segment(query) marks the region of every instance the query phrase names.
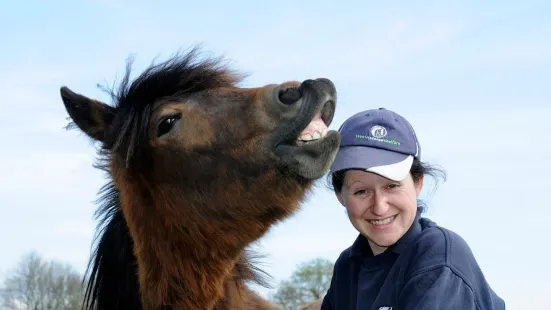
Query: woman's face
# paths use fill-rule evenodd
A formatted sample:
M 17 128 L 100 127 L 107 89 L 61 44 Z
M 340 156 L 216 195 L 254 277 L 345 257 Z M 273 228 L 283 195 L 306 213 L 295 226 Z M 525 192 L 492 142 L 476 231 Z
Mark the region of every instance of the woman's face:
M 417 212 L 417 198 L 422 188 L 423 178 L 415 184 L 410 174 L 402 181 L 393 181 L 373 173 L 357 170 L 351 170 L 346 172 L 341 193 L 336 195 L 340 202 L 346 209 L 352 225 L 369 240 L 370 245 L 375 255 L 379 254 L 399 240 L 408 230 L 412 224 Z

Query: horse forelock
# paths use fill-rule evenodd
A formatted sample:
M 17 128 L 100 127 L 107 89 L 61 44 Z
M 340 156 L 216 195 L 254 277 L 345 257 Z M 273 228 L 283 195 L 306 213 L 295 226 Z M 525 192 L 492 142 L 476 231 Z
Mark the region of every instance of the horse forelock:
M 116 112 L 113 122 L 109 127 L 103 142 L 103 149 L 112 153 L 117 153 L 123 156 L 128 166 L 131 159 L 141 147 L 147 145 L 147 135 L 152 105 L 160 99 L 177 97 L 219 87 L 233 87 L 240 83 L 246 75 L 232 70 L 225 66 L 221 58 L 208 58 L 200 59 L 199 48 L 192 48 L 189 52 L 185 53 L 178 52 L 167 60 L 158 64 L 153 64 L 132 81 L 130 77 L 134 58 L 130 57 L 127 61 L 126 71 L 118 89 L 101 88 L 111 96 Z

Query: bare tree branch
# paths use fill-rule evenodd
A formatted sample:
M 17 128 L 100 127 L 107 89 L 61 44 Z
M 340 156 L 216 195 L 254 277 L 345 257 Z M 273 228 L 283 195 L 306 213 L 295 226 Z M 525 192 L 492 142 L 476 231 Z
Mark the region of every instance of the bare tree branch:
M 299 265 L 295 271 L 288 280 L 281 281 L 275 294 L 271 296 L 272 301 L 287 310 L 296 309 L 315 300 L 318 300 L 324 296 L 329 287 L 333 271 L 333 263 L 328 260 L 318 258 Z
M 3 309 L 10 310 L 79 310 L 82 304 L 83 298 L 82 276 L 69 265 L 54 261 L 45 261 L 37 252 L 31 252 L 24 255 L 18 264 L 7 276 L 4 280 L 2 289 L 0 291 L 0 298 Z

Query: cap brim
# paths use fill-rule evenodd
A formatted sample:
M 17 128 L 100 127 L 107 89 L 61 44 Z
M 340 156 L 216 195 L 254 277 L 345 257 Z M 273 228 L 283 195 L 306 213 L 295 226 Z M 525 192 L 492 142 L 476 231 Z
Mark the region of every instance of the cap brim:
M 402 154 L 381 149 L 359 146 L 341 147 L 330 169 L 331 173 L 342 170 L 357 169 L 372 172 L 394 181 L 400 181 L 405 179 L 410 171 L 414 157 L 410 155 Z

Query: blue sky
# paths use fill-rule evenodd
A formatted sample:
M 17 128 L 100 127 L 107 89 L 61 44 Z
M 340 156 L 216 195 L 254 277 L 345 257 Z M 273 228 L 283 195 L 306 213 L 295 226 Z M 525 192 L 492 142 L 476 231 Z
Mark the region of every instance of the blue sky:
M 353 2 L 337 5 L 335 1 L 284 1 L 265 3 L 200 1 L 187 6 L 181 1 L 161 1 L 157 5 L 144 1 L 5 1 L 0 1 L 0 105 L 0 137 L 3 144 L 0 161 L 0 276 L 16 263 L 22 253 L 34 249 L 50 258 L 68 261 L 84 272 L 94 231 L 93 210 L 96 193 L 105 180 L 102 173 L 91 168 L 94 153 L 87 139 L 78 133 L 62 130 L 67 118 L 59 94 L 59 86 L 66 85 L 76 91 L 103 100 L 109 99 L 95 86 L 121 79 L 127 56 L 136 54 L 135 71 L 140 71 L 156 57 L 163 59 L 178 50 L 201 42 L 204 50 L 227 57 L 235 68 L 251 74 L 244 85 L 257 85 L 317 77 L 330 77 L 338 88 L 339 104 L 332 128 L 337 128 L 346 117 L 360 110 L 384 106 L 405 116 L 414 125 L 422 144 L 424 159 L 447 169 L 448 181 L 423 193 L 430 206 L 427 216 L 460 234 L 470 245 L 490 284 L 506 301 L 509 309 L 526 309 L 551 304 L 551 251 L 544 236 L 551 236 L 550 184 L 551 133 L 551 3 L 544 1 L 477 1 Z M 266 255 L 264 268 L 278 280 L 288 277 L 297 263 L 321 256 L 334 260 L 357 236 L 332 193 L 320 186 L 295 217 L 275 227 L 258 245 Z

